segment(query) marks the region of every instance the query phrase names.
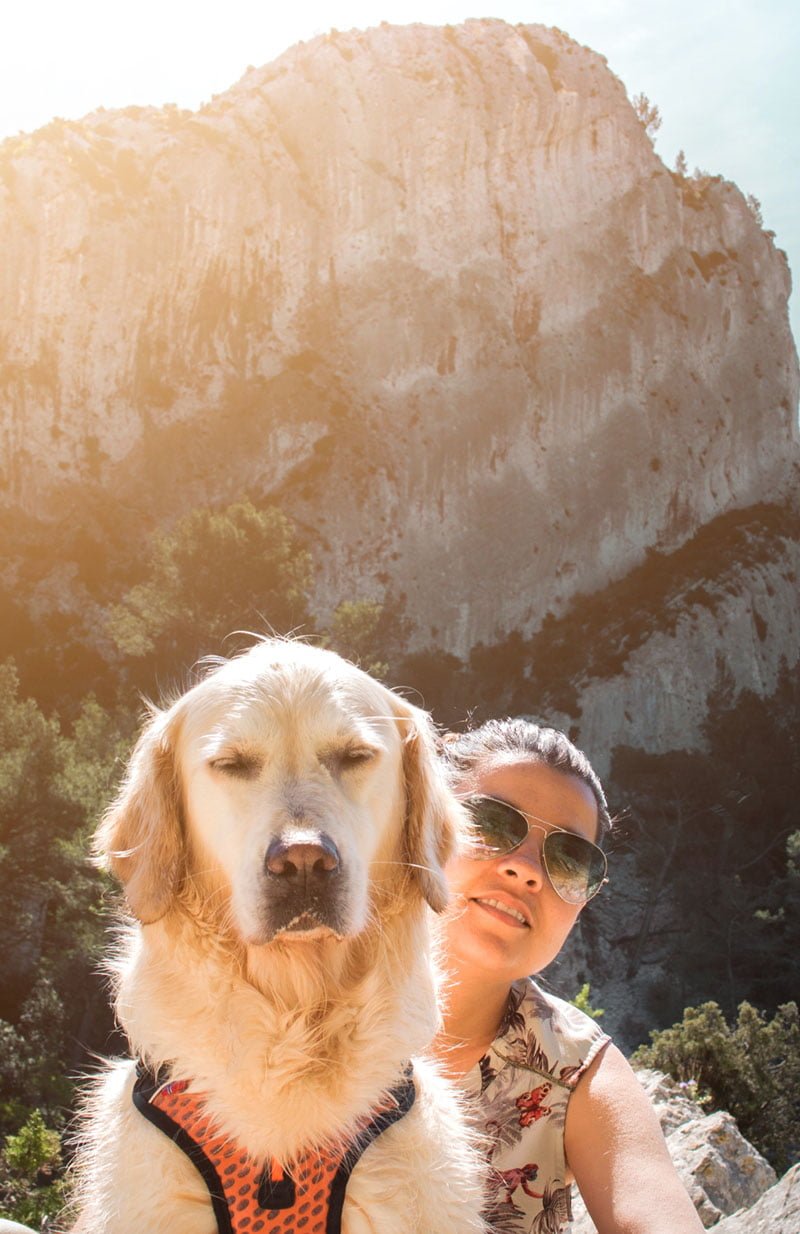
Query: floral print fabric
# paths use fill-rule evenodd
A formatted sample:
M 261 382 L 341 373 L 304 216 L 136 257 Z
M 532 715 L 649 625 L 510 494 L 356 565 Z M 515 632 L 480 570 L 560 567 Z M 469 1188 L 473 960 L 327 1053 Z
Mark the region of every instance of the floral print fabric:
M 469 1093 L 479 1100 L 479 1129 L 487 1135 L 491 1168 L 488 1206 L 485 1216 L 494 1234 L 561 1234 L 569 1229 L 571 1215 L 564 1149 L 564 1129 L 568 1100 L 580 1077 L 609 1040 L 593 1020 L 569 1004 L 542 991 L 532 980 L 523 979 L 512 986 L 508 1007 L 496 1040 L 464 1081 Z

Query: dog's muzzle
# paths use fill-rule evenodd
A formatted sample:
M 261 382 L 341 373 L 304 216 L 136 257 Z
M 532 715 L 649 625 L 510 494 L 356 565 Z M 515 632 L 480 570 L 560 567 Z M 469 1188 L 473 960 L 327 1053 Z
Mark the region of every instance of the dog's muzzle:
M 267 848 L 264 863 L 271 933 L 305 933 L 325 927 L 339 934 L 343 932 L 345 892 L 341 858 L 337 846 L 327 834 L 313 830 L 294 829 L 274 838 Z

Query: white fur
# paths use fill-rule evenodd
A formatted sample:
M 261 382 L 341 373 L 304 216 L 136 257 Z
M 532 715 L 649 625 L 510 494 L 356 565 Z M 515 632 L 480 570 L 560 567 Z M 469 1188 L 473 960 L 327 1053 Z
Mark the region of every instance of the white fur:
M 124 930 L 115 959 L 116 1010 L 136 1055 L 194 1083 L 219 1126 L 255 1159 L 288 1162 L 308 1148 L 342 1140 L 398 1081 L 403 1061 L 425 1049 L 437 1029 L 436 972 L 431 953 L 429 905 L 442 909 L 446 895 L 441 868 L 459 837 L 460 813 L 438 777 L 427 717 L 331 653 L 296 643 L 270 641 L 227 663 L 151 721 L 134 753 L 126 783 L 98 832 L 97 849 L 123 882 L 137 921 Z M 410 1113 L 380 1136 L 363 1155 L 349 1183 L 343 1218 L 343 1234 L 480 1234 L 483 1166 L 453 1091 L 427 1060 L 416 1058 L 417 1101 Z M 131 1105 L 132 1063 L 110 1064 L 89 1101 L 78 1155 L 75 1234 L 214 1234 L 216 1227 L 205 1185 L 187 1157 Z M 342 928 L 271 934 L 269 900 L 274 882 L 264 875 L 264 854 L 272 838 L 291 830 L 329 835 L 342 857 Z M 231 774 L 223 758 L 250 758 L 248 774 Z M 361 750 L 352 767 L 340 754 Z

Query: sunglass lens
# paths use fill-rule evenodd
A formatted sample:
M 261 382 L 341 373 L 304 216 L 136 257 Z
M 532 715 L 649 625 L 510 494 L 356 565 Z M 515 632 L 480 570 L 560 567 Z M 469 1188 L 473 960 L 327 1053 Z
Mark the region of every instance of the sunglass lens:
M 476 827 L 478 841 L 481 847 L 494 853 L 500 854 L 509 851 L 524 840 L 528 832 L 527 822 L 519 812 L 505 803 L 487 798 L 473 798 L 464 803 L 469 811 Z
M 603 884 L 607 867 L 605 855 L 597 846 L 580 836 L 569 832 L 552 832 L 546 836 L 543 849 L 546 868 L 552 885 L 562 899 L 569 903 L 580 904 L 592 898 Z

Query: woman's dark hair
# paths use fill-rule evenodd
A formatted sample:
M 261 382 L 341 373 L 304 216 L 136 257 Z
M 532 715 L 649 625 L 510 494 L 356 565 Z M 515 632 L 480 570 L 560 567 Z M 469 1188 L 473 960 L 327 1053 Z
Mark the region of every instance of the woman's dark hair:
M 587 756 L 560 730 L 539 725 L 521 718 L 510 718 L 502 720 L 489 720 L 479 727 L 461 734 L 449 733 L 442 738 L 441 755 L 447 777 L 452 785 L 470 773 L 481 772 L 496 762 L 513 761 L 537 762 L 578 778 L 593 792 L 598 808 L 598 833 L 600 840 L 611 828 L 611 820 L 603 787 Z

